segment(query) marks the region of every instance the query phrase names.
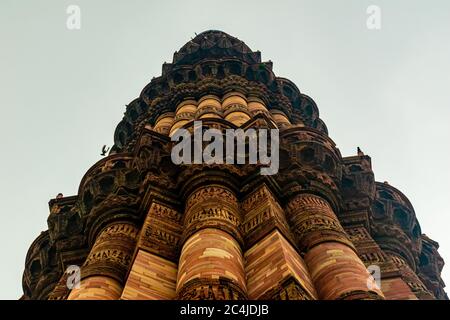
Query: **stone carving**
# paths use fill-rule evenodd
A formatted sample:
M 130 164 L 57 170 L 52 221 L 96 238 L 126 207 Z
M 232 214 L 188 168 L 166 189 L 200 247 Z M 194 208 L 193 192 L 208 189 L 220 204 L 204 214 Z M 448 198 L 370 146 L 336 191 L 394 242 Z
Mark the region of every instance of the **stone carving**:
M 178 294 L 178 299 L 183 300 L 245 300 L 246 296 L 237 285 L 229 281 L 220 279 L 215 281 L 208 281 L 194 280 L 186 285 Z
M 95 275 L 107 275 L 122 282 L 131 262 L 136 241 L 138 230 L 134 225 L 127 223 L 115 223 L 105 228 L 97 237 L 95 243 L 83 265 L 81 273 L 82 279 Z
M 70 293 L 64 285 L 67 275 L 63 272 L 69 264 L 82 266 L 82 283 L 101 281 L 102 287 L 97 291 L 110 290 L 108 297 L 119 298 L 124 286 L 138 292 L 150 284 L 126 282 L 131 268 L 138 274 L 149 265 L 172 286 L 161 289 L 164 295 L 181 299 L 247 299 L 254 288 L 247 288 L 245 252 L 258 245 L 273 230 L 286 240 L 280 264 L 288 274 L 307 274 L 311 291 L 321 299 L 393 299 L 399 297 L 394 291 L 401 288 L 402 298 L 447 299 L 441 275 L 443 261 L 438 252 L 438 244 L 423 234 L 411 203 L 400 191 L 386 183 L 375 182 L 370 157 L 359 150 L 354 156 L 343 157 L 331 138 L 313 99 L 304 94 L 290 80 L 274 75 L 272 62 L 262 62 L 260 51 L 252 51 L 244 42 L 223 32 L 213 30 L 199 34 L 175 53 L 172 63 L 164 63 L 161 76 L 153 78 L 143 89 L 139 97 L 130 102 L 114 133 L 114 144 L 107 155 L 91 167 L 82 178 L 76 195 L 68 197 L 60 195 L 49 203 L 48 230 L 39 235 L 28 250 L 23 278 L 24 299 L 67 299 Z M 193 121 L 201 118 L 205 127 L 219 129 L 280 128 L 280 170 L 276 175 L 262 177 L 259 173 L 260 165 L 235 165 L 223 164 L 173 165 L 170 153 L 174 144 L 169 135 L 182 127 L 192 131 Z M 264 299 L 296 300 L 312 299 L 293 278 L 270 281 Z M 375 264 L 381 268 L 382 284 L 386 283 L 384 291 L 367 289 L 367 266 Z M 135 256 L 140 251 L 153 258 L 136 263 Z M 304 260 L 305 268 L 295 262 Z

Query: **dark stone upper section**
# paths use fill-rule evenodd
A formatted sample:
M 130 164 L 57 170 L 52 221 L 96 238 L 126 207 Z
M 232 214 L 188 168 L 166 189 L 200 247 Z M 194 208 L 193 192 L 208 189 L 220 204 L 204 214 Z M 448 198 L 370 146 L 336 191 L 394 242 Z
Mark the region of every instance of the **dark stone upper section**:
M 261 55 L 259 51 L 253 52 L 244 42 L 221 31 L 211 30 L 202 33 L 198 35 L 193 39 L 184 45 L 179 51 L 174 53 L 173 62 L 174 65 L 192 65 L 204 59 L 209 58 L 217 59 L 224 58 L 237 58 L 249 64 L 257 63 L 261 63 Z
M 147 124 L 153 125 L 158 117 L 165 112 L 174 112 L 177 105 L 186 98 L 198 98 L 207 94 L 215 94 L 220 95 L 232 90 L 242 91 L 243 94 L 250 94 L 259 98 L 264 101 L 269 110 L 279 110 L 286 114 L 291 123 L 302 123 L 306 126 L 328 134 L 328 130 L 325 124 L 319 117 L 318 107 L 312 98 L 302 93 L 295 84 L 286 78 L 278 77 L 273 73 L 271 61 L 262 62 L 260 51 L 253 51 L 242 41 L 223 32 L 212 30 L 201 33 L 184 45 L 179 51 L 175 52 L 172 63 L 164 63 L 162 67 L 162 75 L 154 78 L 144 88 L 139 97 L 128 104 L 123 120 L 117 126 L 114 137 L 114 145 L 110 153 L 120 152 L 132 148 L 143 127 Z

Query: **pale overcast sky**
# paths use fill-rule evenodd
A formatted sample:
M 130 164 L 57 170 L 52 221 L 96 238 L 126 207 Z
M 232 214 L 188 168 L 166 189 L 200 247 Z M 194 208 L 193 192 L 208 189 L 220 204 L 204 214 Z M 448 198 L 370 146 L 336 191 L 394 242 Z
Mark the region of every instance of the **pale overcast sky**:
M 111 145 L 115 127 L 122 117 L 126 104 L 135 99 L 152 77 L 160 75 L 162 62 L 171 62 L 173 53 L 198 33 L 210 29 L 222 30 L 244 41 L 254 50 L 261 50 L 263 60 L 273 60 L 276 75 L 288 78 L 316 101 L 332 138 L 345 156 L 354 155 L 358 145 L 371 156 L 376 179 L 388 182 L 403 191 L 413 204 L 423 232 L 441 244 L 440 253 L 450 265 L 449 190 L 450 80 L 450 1 L 421 1 L 401 0 L 255 1 L 124 1 L 0 0 L 0 79 L 1 135 L 0 215 L 1 227 L 0 299 L 18 299 L 22 293 L 21 281 L 27 249 L 40 232 L 47 229 L 48 200 L 60 192 L 66 195 L 76 194 L 81 177 L 99 158 L 102 144 Z M 72 4 L 81 7 L 81 30 L 66 29 L 66 7 Z M 368 30 L 366 8 L 373 3 L 382 9 L 381 30 Z M 444 279 L 450 284 L 450 267 L 444 267 Z

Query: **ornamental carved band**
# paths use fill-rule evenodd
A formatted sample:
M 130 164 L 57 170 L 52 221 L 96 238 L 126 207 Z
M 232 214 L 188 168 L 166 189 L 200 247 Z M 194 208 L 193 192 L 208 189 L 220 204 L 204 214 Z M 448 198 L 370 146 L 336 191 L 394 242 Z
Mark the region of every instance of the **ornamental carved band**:
M 157 202 L 152 202 L 146 218 L 143 225 L 138 241 L 138 247 L 169 260 L 174 262 L 178 262 L 178 254 L 180 242 L 182 226 L 181 225 L 181 214 L 175 209 Z
M 295 234 L 299 248 L 303 251 L 307 251 L 316 245 L 322 242 L 331 241 L 341 242 L 349 247 L 354 248 L 352 243 L 342 227 L 328 202 L 322 198 L 318 196 L 310 194 L 299 194 L 290 201 L 287 206 L 287 212 L 288 218 L 291 223 L 291 227 Z
M 81 278 L 83 279 L 91 276 L 98 275 L 107 276 L 120 282 L 123 283 L 132 259 L 133 252 L 136 244 L 136 238 L 138 233 L 138 229 L 134 225 L 126 223 L 115 223 L 102 230 L 97 238 L 93 247 L 81 270 Z
M 217 185 L 210 185 L 199 189 L 189 196 L 186 202 L 186 206 L 184 218 L 184 234 L 183 239 L 186 239 L 198 230 L 206 227 L 216 228 L 230 233 L 237 241 L 242 242 L 242 236 L 240 231 L 241 225 L 241 217 L 239 210 L 238 202 L 236 196 L 227 188 Z

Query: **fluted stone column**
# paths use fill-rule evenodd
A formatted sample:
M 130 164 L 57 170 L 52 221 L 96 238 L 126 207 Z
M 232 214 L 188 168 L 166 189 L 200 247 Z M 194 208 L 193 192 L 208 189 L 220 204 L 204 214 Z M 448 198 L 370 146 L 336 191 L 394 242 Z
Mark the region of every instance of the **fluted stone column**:
M 145 220 L 139 234 L 132 266 L 130 268 L 124 289 L 121 296 L 121 300 L 170 300 L 176 297 L 175 289 L 176 285 L 178 254 L 178 245 L 181 234 L 181 214 L 173 207 L 163 202 L 153 200 L 151 204 Z
M 81 269 L 81 280 L 79 289 L 73 289 L 67 300 L 114 300 L 120 298 L 123 288 L 125 277 L 131 262 L 133 251 L 135 247 L 138 230 L 133 224 L 127 223 L 115 223 L 110 225 L 101 231 L 94 244 L 89 255 Z
M 247 280 L 248 298 L 254 300 L 261 299 L 268 300 L 277 299 L 300 300 L 308 300 L 317 299 L 317 295 L 305 263 L 293 245 L 294 241 L 288 226 L 284 211 L 278 201 L 266 185 L 262 184 L 258 188 L 247 195 L 241 203 L 241 208 L 244 215 L 243 229 L 245 237 L 246 250 L 244 254 Z
M 305 254 L 304 258 L 320 299 L 384 299 L 381 289 L 368 286 L 368 281 L 371 277 L 365 266 L 356 253 L 354 247 L 328 202 L 321 197 L 311 194 L 299 194 L 288 203 L 287 212 L 290 221 L 300 250 Z
M 214 300 L 223 299 L 233 300 L 246 298 L 246 283 L 242 251 L 240 246 L 241 238 L 239 228 L 241 221 L 237 199 L 233 192 L 224 187 L 217 185 L 211 185 L 197 189 L 189 196 L 186 202 L 184 220 L 184 230 L 182 247 L 177 278 L 177 295 L 179 299 L 187 299 L 191 300 L 200 299 Z

